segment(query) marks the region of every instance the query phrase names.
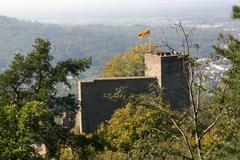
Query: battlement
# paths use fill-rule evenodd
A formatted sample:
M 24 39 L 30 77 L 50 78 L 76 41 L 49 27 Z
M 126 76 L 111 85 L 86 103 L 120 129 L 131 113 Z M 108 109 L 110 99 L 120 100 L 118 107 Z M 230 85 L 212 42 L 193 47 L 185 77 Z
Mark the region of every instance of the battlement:
M 154 55 L 162 57 L 171 56 L 178 56 L 180 58 L 185 58 L 189 56 L 190 55 L 187 55 L 183 53 L 174 51 L 166 52 L 165 52 L 161 50 L 156 50 L 155 52 L 151 52 L 147 54 L 144 55 L 150 55 L 148 54 L 153 55 Z
M 148 79 L 149 78 L 150 79 L 154 77 L 143 76 L 145 77 L 113 77 L 101 78 L 97 78 L 93 80 L 83 80 L 79 82 L 84 83 L 88 83 L 89 82 L 90 83 L 98 81 L 115 81 L 113 80 L 117 81 L 120 80 L 124 80 L 139 79 Z

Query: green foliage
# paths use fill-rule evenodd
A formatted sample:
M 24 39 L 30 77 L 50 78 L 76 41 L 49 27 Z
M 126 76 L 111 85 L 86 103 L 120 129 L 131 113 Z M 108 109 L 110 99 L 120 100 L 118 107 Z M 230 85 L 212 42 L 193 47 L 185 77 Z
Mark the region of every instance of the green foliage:
M 141 156 L 146 158 L 146 154 L 147 155 L 154 153 L 147 149 L 147 147 L 141 150 L 137 149 L 137 144 L 144 141 L 150 136 L 156 134 L 160 134 L 158 141 L 159 140 L 163 144 L 167 139 L 170 135 L 169 133 L 175 130 L 172 126 L 171 117 L 174 117 L 173 113 L 166 104 L 164 104 L 161 98 L 155 91 L 149 93 L 137 95 L 133 95 L 126 99 L 126 106 L 123 108 L 117 110 L 107 124 L 101 126 L 98 132 L 101 136 L 105 138 L 108 143 L 108 147 L 110 150 L 117 151 L 125 153 L 135 152 L 139 151 L 142 155 Z M 159 148 L 164 147 L 158 143 Z M 134 155 L 141 155 L 139 153 Z
M 51 48 L 50 45 L 51 45 L 49 41 L 38 38 L 33 46 L 34 50 L 25 57 L 20 54 L 16 54 L 9 68 L 4 71 L 0 76 L 0 101 L 2 105 L 13 104 L 20 104 L 26 101 L 37 100 L 47 102 L 50 108 L 56 100 L 56 84 L 63 83 L 69 86 L 66 76 L 68 75 L 77 76 L 87 68 L 89 68 L 91 63 L 91 58 L 77 59 L 73 60 L 71 59 L 64 61 L 59 62 L 54 66 L 52 63 L 53 57 L 49 53 Z
M 32 144 L 39 144 L 40 142 L 38 138 L 35 134 L 37 132 L 43 127 L 41 123 L 44 119 L 48 112 L 44 103 L 40 102 L 32 101 L 34 102 L 29 102 L 24 105 L 20 107 L 13 105 L 6 106 L 0 110 L 1 114 L 0 129 L 0 147 L 1 145 L 0 154 L 0 159 L 31 159 L 35 158 L 36 159 L 40 157 L 36 149 Z
M 62 83 L 69 86 L 66 76 L 68 75 L 77 76 L 91 66 L 91 58 L 76 59 L 74 60 L 71 59 L 53 64 L 53 57 L 49 54 L 51 47 L 51 43 L 47 40 L 37 38 L 33 46 L 33 50 L 25 56 L 21 55 L 20 53 L 16 54 L 10 66 L 0 74 L 0 109 L 1 121 L 0 130 L 1 134 L 0 138 L 1 148 L 1 154 L 4 159 L 30 159 L 39 157 L 38 152 L 34 146 L 45 144 L 47 151 L 46 159 L 50 159 L 56 156 L 56 153 L 60 145 L 67 143 L 67 140 L 70 135 L 69 129 L 64 128 L 54 122 L 54 116 L 56 115 L 56 111 L 60 111 L 60 115 L 62 111 L 69 112 L 73 111 L 75 106 L 75 98 L 71 95 L 57 96 L 57 92 L 56 85 Z M 64 110 L 58 108 L 66 108 Z
M 106 135 L 108 140 L 113 144 L 111 145 L 123 151 L 129 151 L 132 147 L 132 143 L 144 135 L 144 132 L 150 132 L 146 130 L 151 126 L 148 125 L 150 120 L 149 118 L 153 116 L 153 115 L 157 113 L 152 110 L 144 107 L 140 107 L 136 108 L 129 104 L 129 105 L 126 106 L 126 108 L 116 111 L 111 120 L 110 120 L 105 132 L 103 130 L 103 135 Z M 140 116 L 138 115 L 143 115 L 144 113 L 144 116 Z M 117 128 L 115 127 L 118 126 Z
M 96 160 L 129 160 L 130 158 L 128 154 L 120 152 L 116 152 L 107 150 L 103 152 L 96 155 L 97 156 L 93 159 Z
M 171 136 L 170 137 L 170 132 L 168 137 L 162 136 L 167 132 L 166 130 L 162 131 L 160 130 L 156 130 L 156 132 L 150 134 L 146 137 L 136 141 L 134 144 L 133 148 L 130 152 L 129 154 L 132 158 L 133 159 L 146 160 L 144 159 L 150 160 L 155 159 L 153 160 L 172 159 L 176 160 L 178 159 L 182 159 L 183 157 L 179 151 L 178 152 L 179 148 L 176 147 L 177 139 L 177 137 Z
M 69 136 L 66 144 L 61 146 L 60 147 L 58 153 L 59 158 L 61 159 L 72 160 L 70 159 L 79 160 L 94 159 L 97 152 L 103 152 L 105 143 L 102 138 L 95 134 L 91 135 L 92 134 L 88 135 L 82 134 L 78 135 L 70 134 L 70 136 Z
M 67 147 L 61 147 L 59 150 L 59 154 L 58 152 L 59 156 L 59 160 L 74 160 L 74 158 L 71 148 Z
M 218 102 L 223 106 L 228 109 L 228 113 L 237 118 L 238 117 L 240 116 L 240 105 L 239 107 L 240 101 L 240 40 L 235 38 L 231 35 L 229 35 L 225 36 L 221 34 L 219 37 L 219 44 L 215 45 L 214 47 L 215 51 L 218 56 L 224 57 L 230 60 L 232 64 L 232 67 L 226 73 L 224 78 L 223 79 L 224 84 L 220 89 L 219 87 Z
M 145 67 L 144 64 L 144 54 L 149 52 L 150 49 L 154 49 L 154 47 L 152 44 L 146 43 L 142 45 L 139 44 L 134 47 L 128 49 L 126 52 L 117 54 L 109 61 L 106 63 L 103 69 L 102 74 L 103 77 L 115 77 L 140 76 L 144 76 Z
M 198 153 L 197 156 L 201 159 L 239 159 L 238 148 L 237 144 L 239 135 L 239 115 L 240 117 L 239 98 L 240 94 L 239 90 L 240 78 L 239 74 L 240 66 L 240 41 L 229 34 L 226 36 L 220 33 L 219 38 L 219 42 L 215 45 L 213 47 L 215 51 L 218 58 L 227 58 L 232 64 L 231 68 L 227 71 L 222 79 L 222 83 L 217 90 L 211 90 L 215 93 L 213 97 L 210 97 L 210 104 L 202 106 L 201 107 L 197 106 L 198 112 L 195 112 L 197 107 L 193 106 L 193 119 L 195 120 L 193 124 L 191 124 L 191 112 L 190 114 L 186 112 L 186 116 L 184 116 L 180 119 L 178 118 L 177 122 L 180 129 L 179 129 L 183 136 L 185 135 L 190 142 L 189 149 L 190 154 L 191 152 L 191 157 L 195 157 L 194 153 Z M 239 18 L 239 6 L 234 5 L 233 10 L 233 18 Z M 201 96 L 200 95 L 196 98 L 199 100 Z M 197 146 L 197 150 L 195 150 L 195 145 Z
M 232 18 L 235 19 L 240 19 L 240 6 L 236 5 L 235 4 L 232 8 Z
M 218 89 L 215 95 L 214 100 L 212 103 L 220 109 L 224 114 L 221 123 L 219 123 L 217 130 L 218 130 L 218 134 L 222 139 L 216 145 L 216 149 L 213 150 L 213 153 L 216 159 L 239 159 L 239 152 L 238 148 L 240 127 L 239 126 L 240 108 L 239 104 L 240 104 L 240 49 L 240 40 L 235 38 L 231 35 L 226 35 L 220 34 L 219 39 L 219 43 L 213 46 L 214 49 L 217 56 L 226 58 L 231 61 L 232 66 L 225 74 L 222 80 L 223 82 L 221 86 Z
M 238 135 L 233 136 L 233 135 L 229 137 L 224 141 L 223 141 L 218 144 L 213 152 L 212 156 L 211 154 L 212 159 L 225 160 L 229 160 L 229 159 L 233 160 L 237 160 L 240 159 L 240 153 L 239 155 L 240 149 L 240 136 Z

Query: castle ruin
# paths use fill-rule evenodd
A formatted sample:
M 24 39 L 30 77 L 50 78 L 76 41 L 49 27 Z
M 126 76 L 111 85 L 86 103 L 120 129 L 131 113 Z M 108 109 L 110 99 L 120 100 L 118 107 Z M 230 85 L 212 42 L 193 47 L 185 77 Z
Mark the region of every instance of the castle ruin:
M 144 58 L 144 62 L 146 67 L 145 72 L 145 76 L 141 77 L 125 77 L 105 78 L 97 79 L 89 81 L 78 81 L 78 97 L 79 105 L 76 117 L 75 123 L 75 127 L 81 132 L 88 133 L 96 131 L 100 124 L 110 119 L 116 109 L 123 107 L 123 102 L 119 101 L 112 101 L 104 95 L 107 93 L 114 93 L 118 88 L 123 87 L 127 87 L 127 92 L 133 94 L 146 93 L 151 83 L 157 82 L 159 86 L 163 89 L 163 96 L 168 103 L 175 109 L 180 110 L 185 107 L 189 105 L 190 101 L 189 98 L 188 79 L 188 75 L 185 71 L 184 56 L 180 54 L 165 52 L 157 54 L 145 54 Z

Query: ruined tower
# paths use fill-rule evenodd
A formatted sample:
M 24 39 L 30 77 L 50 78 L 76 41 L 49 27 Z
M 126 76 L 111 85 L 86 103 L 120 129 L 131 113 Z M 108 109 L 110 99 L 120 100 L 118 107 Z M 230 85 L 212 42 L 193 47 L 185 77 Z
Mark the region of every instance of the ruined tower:
M 187 106 L 189 106 L 189 97 L 188 80 L 189 76 L 187 71 L 186 70 L 186 65 L 184 62 L 184 56 L 180 54 L 175 54 L 167 52 L 164 52 L 160 54 L 145 54 L 144 61 L 145 59 L 145 76 L 152 77 L 157 77 L 159 86 L 163 89 L 163 95 L 166 101 L 168 101 L 171 106 L 175 109 L 181 110 L 183 108 Z

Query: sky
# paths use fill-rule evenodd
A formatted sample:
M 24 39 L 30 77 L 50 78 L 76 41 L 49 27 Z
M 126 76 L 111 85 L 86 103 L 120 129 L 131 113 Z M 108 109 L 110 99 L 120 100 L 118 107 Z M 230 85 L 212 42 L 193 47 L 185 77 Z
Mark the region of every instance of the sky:
M 98 13 L 111 14 L 111 12 L 127 12 L 132 10 L 136 10 L 140 11 L 146 9 L 159 9 L 169 7 L 211 7 L 216 6 L 222 7 L 227 6 L 231 7 L 235 3 L 239 2 L 239 0 L 0 0 L 0 15 L 2 15 L 19 18 L 26 19 L 30 19 L 37 20 L 46 17 L 69 17 L 74 15 L 78 16 L 97 15 Z

